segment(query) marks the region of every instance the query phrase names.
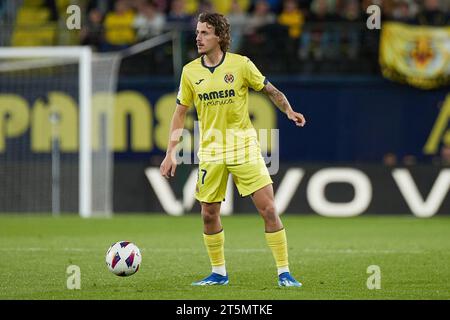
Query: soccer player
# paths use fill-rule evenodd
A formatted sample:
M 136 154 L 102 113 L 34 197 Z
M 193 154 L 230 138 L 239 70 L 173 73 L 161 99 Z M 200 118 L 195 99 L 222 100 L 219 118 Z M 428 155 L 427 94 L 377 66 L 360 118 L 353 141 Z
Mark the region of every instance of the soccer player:
M 203 13 L 198 16 L 196 43 L 200 57 L 185 65 L 182 72 L 179 90 L 177 97 L 177 106 L 172 119 L 167 153 L 160 167 L 161 174 L 167 178 L 175 176 L 176 165 L 175 148 L 179 141 L 188 109 L 195 105 L 199 121 L 200 143 L 198 154 L 199 160 L 199 172 L 196 189 L 196 199 L 200 201 L 203 221 L 203 237 L 212 267 L 212 274 L 201 280 L 191 284 L 196 285 L 228 285 L 228 276 L 225 265 L 224 250 L 224 231 L 221 223 L 220 212 L 221 203 L 225 198 L 228 175 L 231 174 L 241 196 L 251 195 L 253 202 L 264 221 L 266 241 L 272 252 L 278 271 L 278 286 L 302 286 L 290 273 L 285 229 L 275 209 L 272 181 L 261 153 L 255 130 L 252 126 L 248 112 L 248 88 L 264 92 L 279 109 L 299 127 L 305 126 L 305 119 L 303 115 L 294 111 L 283 93 L 276 89 L 260 72 L 250 59 L 240 55 L 227 52 L 230 44 L 230 26 L 224 16 L 216 13 Z

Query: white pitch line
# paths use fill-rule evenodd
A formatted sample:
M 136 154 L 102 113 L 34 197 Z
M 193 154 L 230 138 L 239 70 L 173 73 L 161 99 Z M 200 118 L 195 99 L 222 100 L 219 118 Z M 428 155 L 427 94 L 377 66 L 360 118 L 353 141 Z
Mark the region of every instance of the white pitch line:
M 10 252 L 19 251 L 29 251 L 33 252 L 44 251 L 56 251 L 79 252 L 92 252 L 107 251 L 103 249 L 74 248 L 56 248 L 34 247 L 28 248 L 0 248 L 0 251 L 6 251 Z M 179 248 L 175 249 L 169 248 L 143 248 L 139 251 L 158 252 L 191 252 L 189 253 L 196 252 L 203 252 L 203 250 L 188 248 Z M 269 251 L 269 249 L 229 249 L 226 251 L 237 252 L 262 252 Z
M 338 253 L 339 254 L 422 254 L 428 252 L 424 250 L 406 250 L 408 251 L 400 250 L 383 250 L 365 249 L 361 250 L 357 249 L 315 249 L 307 248 L 302 250 L 302 251 L 310 253 L 329 254 L 334 254 Z
M 306 253 L 329 254 L 422 254 L 428 252 L 424 250 L 410 250 L 406 251 L 402 250 L 388 250 L 366 249 L 326 249 L 304 248 L 299 250 Z M 0 251 L 6 252 L 23 251 L 27 252 L 52 251 L 79 252 L 98 252 L 105 251 L 107 250 L 92 248 L 94 249 L 82 248 L 68 248 L 70 247 L 60 248 L 32 247 L 26 248 L 20 247 L 18 248 L 0 248 Z M 146 252 L 185 252 L 190 253 L 197 252 L 201 252 L 205 251 L 201 249 L 183 248 L 142 248 L 141 251 Z M 249 253 L 269 252 L 269 248 L 253 248 L 231 249 L 226 249 L 227 252 Z

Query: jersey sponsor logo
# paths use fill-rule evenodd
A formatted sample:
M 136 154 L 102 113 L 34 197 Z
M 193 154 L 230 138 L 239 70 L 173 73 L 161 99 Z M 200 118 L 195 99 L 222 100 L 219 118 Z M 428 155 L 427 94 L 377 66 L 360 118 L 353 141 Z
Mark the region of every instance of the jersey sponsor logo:
M 208 93 L 199 93 L 198 96 L 201 101 L 215 100 L 217 99 L 233 97 L 235 96 L 235 91 L 232 89 L 229 90 L 227 89 L 228 90 L 212 91 Z
M 229 73 L 224 76 L 224 80 L 226 83 L 230 83 L 234 82 L 234 78 L 233 74 Z

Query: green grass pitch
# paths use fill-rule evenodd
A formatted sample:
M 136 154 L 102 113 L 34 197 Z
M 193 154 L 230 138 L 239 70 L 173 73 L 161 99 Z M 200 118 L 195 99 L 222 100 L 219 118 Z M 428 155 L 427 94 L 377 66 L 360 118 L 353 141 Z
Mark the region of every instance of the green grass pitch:
M 59 218 L 31 215 L 0 215 L 0 299 L 150 299 L 154 300 L 227 299 L 247 300 L 272 299 L 450 299 L 450 217 L 434 217 L 430 219 L 419 219 L 409 215 L 399 216 L 363 216 L 352 218 L 326 218 L 314 215 L 283 215 L 282 219 L 287 231 L 291 272 L 303 283 L 303 288 L 278 288 L 276 280 L 276 270 L 272 256 L 265 242 L 262 219 L 256 215 L 237 215 L 222 217 L 225 233 L 225 252 L 230 285 L 221 287 L 192 287 L 190 283 L 207 275 L 210 271 L 209 261 L 203 243 L 201 218 L 197 215 L 176 217 L 149 215 L 118 215 L 110 219 L 82 219 L 76 216 L 63 216 Z M 143 259 L 140 270 L 134 276 L 123 278 L 115 276 L 107 270 L 104 259 L 106 251 L 112 243 L 120 240 L 131 240 L 140 247 Z M 66 284 L 68 276 L 66 270 L 69 265 L 78 265 L 81 269 L 81 290 L 68 290 Z M 378 265 L 381 271 L 381 289 L 369 290 L 366 285 L 369 275 L 366 268 L 371 265 Z

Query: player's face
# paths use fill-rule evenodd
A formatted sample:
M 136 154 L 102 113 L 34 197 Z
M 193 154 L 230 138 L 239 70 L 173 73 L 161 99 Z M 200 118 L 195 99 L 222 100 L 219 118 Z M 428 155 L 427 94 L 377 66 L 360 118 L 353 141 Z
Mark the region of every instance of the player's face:
M 206 54 L 220 47 L 220 42 L 219 44 L 220 39 L 215 33 L 215 28 L 209 25 L 205 22 L 198 22 L 196 32 L 196 41 L 199 54 Z

